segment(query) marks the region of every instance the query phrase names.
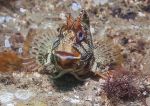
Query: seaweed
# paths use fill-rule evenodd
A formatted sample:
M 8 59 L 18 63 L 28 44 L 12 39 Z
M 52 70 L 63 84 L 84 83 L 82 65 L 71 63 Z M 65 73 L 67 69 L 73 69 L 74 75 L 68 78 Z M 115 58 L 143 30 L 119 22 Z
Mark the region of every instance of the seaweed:
M 145 84 L 143 83 L 143 79 L 138 72 L 126 71 L 128 70 L 122 69 L 117 69 L 117 70 L 113 75 L 108 77 L 106 80 L 106 81 L 103 85 L 103 89 L 106 94 L 107 98 L 114 102 L 114 100 L 117 104 L 117 101 L 123 101 L 125 102 L 130 101 L 134 101 L 139 100 L 143 102 L 143 104 L 147 105 L 146 104 L 145 99 L 149 94 L 149 90 Z

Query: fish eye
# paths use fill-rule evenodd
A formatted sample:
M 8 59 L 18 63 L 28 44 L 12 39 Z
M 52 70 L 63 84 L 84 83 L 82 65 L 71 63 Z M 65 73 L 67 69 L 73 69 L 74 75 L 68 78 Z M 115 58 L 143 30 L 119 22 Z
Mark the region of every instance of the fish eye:
M 82 32 L 78 32 L 77 36 L 80 42 L 81 41 L 84 39 L 84 34 Z

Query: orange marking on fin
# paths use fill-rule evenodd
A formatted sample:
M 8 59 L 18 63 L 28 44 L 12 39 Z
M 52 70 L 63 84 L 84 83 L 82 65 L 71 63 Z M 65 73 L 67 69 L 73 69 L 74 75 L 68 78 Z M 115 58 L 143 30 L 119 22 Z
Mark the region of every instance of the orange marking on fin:
M 7 51 L 5 52 L 0 52 L 0 72 L 10 72 L 14 71 L 19 70 L 23 67 L 22 66 L 23 59 L 14 52 L 12 51 Z

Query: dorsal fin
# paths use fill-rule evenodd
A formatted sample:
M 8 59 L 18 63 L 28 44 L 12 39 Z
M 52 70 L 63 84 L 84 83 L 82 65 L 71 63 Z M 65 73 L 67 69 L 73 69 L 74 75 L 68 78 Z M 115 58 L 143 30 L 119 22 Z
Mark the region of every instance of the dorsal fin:
M 73 26 L 75 31 L 77 31 L 82 30 L 81 21 L 81 17 L 78 17 L 74 22 L 74 26 Z
M 46 60 L 48 55 L 52 54 L 50 53 L 52 48 L 53 42 L 54 42 L 57 35 L 59 35 L 56 33 L 58 32 L 52 29 L 30 29 L 28 33 L 27 37 L 25 41 L 24 48 L 24 56 L 28 56 L 29 55 L 35 58 L 36 58 L 36 59 L 38 63 L 43 65 L 48 60 Z
M 34 36 L 36 36 L 36 30 L 34 29 L 30 29 L 27 35 L 26 39 L 24 43 L 23 52 L 24 57 L 25 56 L 29 55 L 30 47 L 33 40 Z
M 109 38 L 104 38 L 99 40 L 98 41 L 96 45 L 95 43 L 95 48 L 94 52 L 96 60 L 97 61 L 101 63 L 101 64 L 105 66 L 106 65 L 110 65 L 108 64 L 114 63 L 118 65 L 121 65 L 123 62 L 123 57 L 121 53 L 121 49 L 118 45 L 114 44 L 113 40 Z
M 67 29 L 70 29 L 73 25 L 73 21 L 74 21 L 72 16 L 71 15 L 70 13 L 69 16 L 67 18 Z

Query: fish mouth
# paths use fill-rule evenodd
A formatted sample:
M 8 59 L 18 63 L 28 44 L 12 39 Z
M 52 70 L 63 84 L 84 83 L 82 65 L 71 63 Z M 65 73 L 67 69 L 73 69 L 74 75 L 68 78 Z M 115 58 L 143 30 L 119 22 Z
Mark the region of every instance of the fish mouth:
M 53 54 L 55 61 L 54 59 L 55 63 L 56 64 L 60 66 L 65 69 L 68 68 L 74 68 L 79 64 L 81 57 L 81 55 L 76 53 L 71 53 L 63 51 L 55 51 L 51 54 Z

